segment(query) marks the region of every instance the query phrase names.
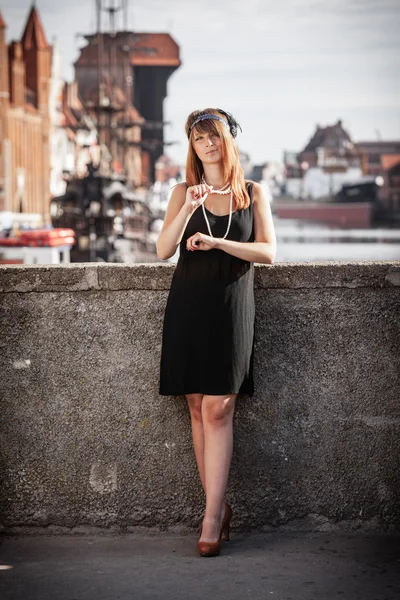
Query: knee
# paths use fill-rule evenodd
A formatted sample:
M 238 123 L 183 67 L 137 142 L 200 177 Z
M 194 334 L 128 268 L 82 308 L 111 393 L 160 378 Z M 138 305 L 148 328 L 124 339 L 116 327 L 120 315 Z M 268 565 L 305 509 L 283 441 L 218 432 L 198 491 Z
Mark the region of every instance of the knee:
M 190 411 L 191 417 L 195 420 L 202 421 L 202 404 L 203 394 L 188 394 L 186 397 L 188 402 L 188 406 Z
M 235 397 L 227 397 L 222 399 L 210 398 L 204 400 L 203 411 L 203 416 L 208 423 L 212 423 L 217 425 L 226 423 L 232 419 L 235 405 Z

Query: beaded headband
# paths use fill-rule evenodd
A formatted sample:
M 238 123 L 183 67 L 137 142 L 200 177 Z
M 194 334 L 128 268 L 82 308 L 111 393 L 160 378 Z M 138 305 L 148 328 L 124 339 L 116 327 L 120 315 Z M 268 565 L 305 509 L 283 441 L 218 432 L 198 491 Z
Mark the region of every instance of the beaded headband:
M 227 121 L 221 117 L 217 115 L 210 113 L 209 115 L 208 113 L 198 117 L 190 126 L 188 132 L 188 138 L 190 138 L 191 131 L 195 125 L 199 122 L 204 120 L 211 119 L 217 120 L 223 123 L 229 128 L 229 125 Z
M 190 126 L 188 132 L 188 139 L 190 139 L 190 135 L 193 128 L 198 122 L 208 119 L 212 119 L 217 120 L 221 122 L 228 127 L 233 137 L 235 138 L 237 134 L 237 130 L 238 126 L 242 132 L 242 130 L 240 126 L 231 114 L 226 112 L 221 109 L 215 109 L 222 114 L 228 118 L 226 120 L 219 116 L 212 113 L 207 113 L 199 116 L 195 120 Z

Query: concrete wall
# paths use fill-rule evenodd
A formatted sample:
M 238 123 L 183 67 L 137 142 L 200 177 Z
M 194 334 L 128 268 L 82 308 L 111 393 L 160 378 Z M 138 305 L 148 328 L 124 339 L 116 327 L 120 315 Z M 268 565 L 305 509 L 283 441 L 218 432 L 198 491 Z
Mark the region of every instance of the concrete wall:
M 174 264 L 155 263 L 143 265 L 112 264 L 77 264 L 54 266 L 5 266 L 0 268 L 1 332 L 0 338 L 1 398 L 0 427 L 1 458 L 0 521 L 3 531 L 81 532 L 99 526 L 123 531 L 142 526 L 179 531 L 198 526 L 204 509 L 204 496 L 198 475 L 192 445 L 189 415 L 185 398 L 158 396 L 158 375 L 163 315 Z M 234 419 L 234 451 L 227 496 L 234 509 L 233 528 L 326 530 L 341 529 L 393 530 L 400 527 L 400 262 L 328 263 L 256 265 L 256 301 L 255 396 L 239 396 Z

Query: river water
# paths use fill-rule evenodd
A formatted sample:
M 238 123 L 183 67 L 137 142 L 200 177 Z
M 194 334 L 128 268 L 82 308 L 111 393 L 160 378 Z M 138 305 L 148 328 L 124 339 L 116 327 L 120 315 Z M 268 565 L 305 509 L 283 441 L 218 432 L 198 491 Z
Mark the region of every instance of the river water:
M 274 224 L 277 240 L 277 254 L 274 262 L 306 262 L 341 261 L 400 260 L 400 229 L 355 229 L 351 230 L 335 228 L 293 219 L 280 219 L 274 215 Z M 179 248 L 173 258 L 169 262 L 177 262 L 179 255 Z
M 274 222 L 277 240 L 277 254 L 274 262 L 290 262 L 347 261 L 394 260 L 400 260 L 400 229 L 383 229 L 351 230 L 332 228 L 322 225 L 312 224 L 290 219 L 279 219 L 274 216 Z

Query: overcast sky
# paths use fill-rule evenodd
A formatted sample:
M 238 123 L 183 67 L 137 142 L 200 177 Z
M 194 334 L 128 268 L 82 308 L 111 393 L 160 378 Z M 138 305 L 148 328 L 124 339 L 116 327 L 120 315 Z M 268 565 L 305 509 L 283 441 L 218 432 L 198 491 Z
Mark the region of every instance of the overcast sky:
M 169 79 L 167 99 L 164 104 L 165 118 L 174 124 L 165 128 L 166 139 L 180 142 L 166 150 L 174 159 L 184 163 L 188 146 L 183 127 L 187 116 L 194 109 L 217 106 L 233 113 L 244 131 L 237 136 L 238 145 L 257 164 L 270 160 L 282 160 L 283 150 L 300 151 L 314 132 L 317 124 L 328 125 L 340 118 L 354 140 L 400 139 L 400 0 L 201 0 L 129 0 L 129 28 L 139 32 L 169 32 L 180 46 L 182 65 Z M 75 34 L 93 32 L 95 28 L 95 0 L 36 0 L 49 43 L 55 35 L 61 47 L 64 78 L 71 81 L 74 76 L 72 63 L 76 60 L 81 43 Z M 31 4 L 31 0 L 1 0 L 1 9 L 8 26 L 8 40 L 20 38 Z

